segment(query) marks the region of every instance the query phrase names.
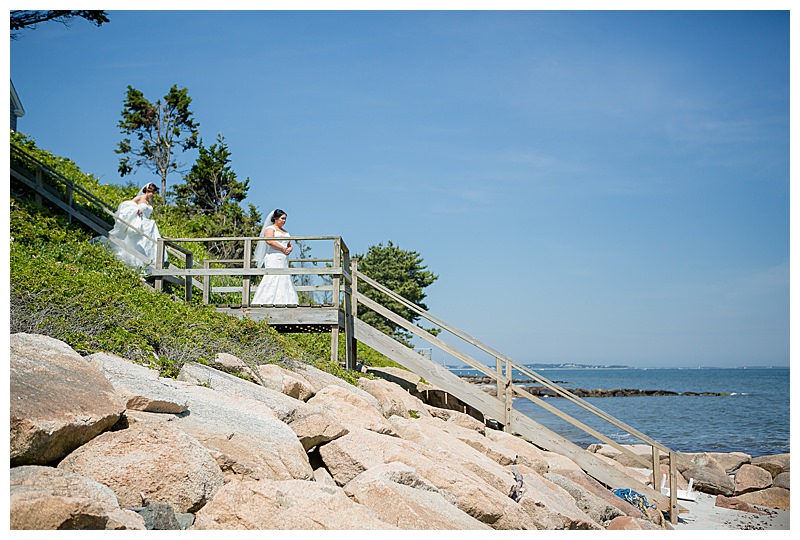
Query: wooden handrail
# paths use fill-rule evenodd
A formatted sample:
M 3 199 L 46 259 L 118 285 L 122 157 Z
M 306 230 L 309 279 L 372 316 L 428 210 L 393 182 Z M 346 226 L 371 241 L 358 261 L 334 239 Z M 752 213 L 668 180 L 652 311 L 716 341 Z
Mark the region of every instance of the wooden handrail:
M 658 449 L 675 456 L 683 462 L 689 462 L 685 457 L 616 418 L 549 380 L 527 367 L 512 360 L 498 351 L 439 319 L 376 281 L 359 272 L 358 279 L 368 284 L 414 312 L 481 350 L 510 365 L 515 369 L 527 375 L 591 413 Z M 419 332 L 420 328 L 397 316 L 389 318 L 385 308 L 380 310 L 375 309 L 378 304 L 359 293 L 356 297 L 361 303 L 393 321 L 409 331 L 438 346 L 450 354 L 464 361 L 468 365 L 490 377 L 496 379 L 499 388 L 503 387 L 512 376 L 508 369 L 505 378 L 499 369 L 495 370 L 477 362 L 459 350 L 457 354 L 452 354 L 455 348 L 445 344 L 446 348 L 441 346 L 444 342 L 425 331 Z M 573 425 L 613 446 L 637 461 L 649 467 L 651 463 L 616 443 L 594 430 L 574 419 L 568 420 L 562 417 Z M 522 388 L 512 384 L 513 392 L 529 399 L 534 396 Z M 538 399 L 531 399 L 539 405 L 546 405 L 543 401 Z M 546 409 L 553 413 L 548 404 Z
M 154 269 L 152 275 L 157 276 L 165 276 L 169 275 L 180 276 L 252 276 L 275 275 L 328 275 L 340 277 L 344 276 L 344 271 L 340 268 L 240 268 L 178 268 L 172 267 L 161 269 Z
M 248 240 L 259 241 L 257 240 L 265 241 L 269 240 L 262 236 L 236 236 L 232 237 L 205 237 L 183 238 L 176 238 L 170 237 L 169 240 L 175 242 L 199 242 L 222 241 L 241 241 Z M 287 236 L 285 237 L 281 237 L 281 241 L 286 240 L 297 240 L 320 241 L 330 241 L 342 238 L 338 236 Z

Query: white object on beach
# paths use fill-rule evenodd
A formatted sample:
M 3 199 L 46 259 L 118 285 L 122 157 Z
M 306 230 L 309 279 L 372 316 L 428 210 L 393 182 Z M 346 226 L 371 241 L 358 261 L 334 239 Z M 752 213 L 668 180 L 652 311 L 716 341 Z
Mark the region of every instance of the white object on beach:
M 689 501 L 696 502 L 697 498 L 697 491 L 693 492 L 692 490 L 694 479 L 690 478 L 687 490 L 677 490 L 677 499 Z M 671 495 L 670 494 L 670 489 L 665 487 L 666 481 L 666 474 L 662 475 L 662 480 L 660 488 L 661 493 L 667 496 Z

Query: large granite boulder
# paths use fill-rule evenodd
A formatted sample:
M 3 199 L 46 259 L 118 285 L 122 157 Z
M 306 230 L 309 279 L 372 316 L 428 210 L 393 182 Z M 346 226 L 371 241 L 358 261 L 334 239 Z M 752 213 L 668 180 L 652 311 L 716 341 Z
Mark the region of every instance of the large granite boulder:
M 349 430 L 343 426 L 331 412 L 320 410 L 299 410 L 288 417 L 285 421 L 295 434 L 306 452 L 319 445 L 323 444 L 347 434 Z
M 413 468 L 401 463 L 394 462 L 373 467 L 362 473 L 346 484 L 344 488 L 347 495 L 357 502 L 374 510 L 381 520 L 401 529 L 410 530 L 427 530 L 492 529 L 457 508 L 454 495 L 447 492 L 442 492 L 427 480 L 419 476 Z
M 282 420 L 292 414 L 299 408 L 304 408 L 304 402 L 284 394 L 280 391 L 253 383 L 205 365 L 197 363 L 187 362 L 182 367 L 177 379 L 195 386 L 207 388 L 230 397 L 243 398 L 260 401 L 273 411 L 273 415 Z
M 377 401 L 372 395 L 357 387 L 331 374 L 310 365 L 300 365 L 293 372 L 300 376 L 310 384 L 316 393 L 328 386 L 337 386 L 342 389 L 353 394 L 357 395 L 368 402 L 374 409 L 379 409 Z
M 679 465 L 679 470 L 685 478 L 694 479 L 694 488 L 700 491 L 711 494 L 718 495 L 732 496 L 734 492 L 734 482 L 728 475 L 725 469 L 710 455 L 706 453 L 692 455 L 691 462 L 688 466 L 683 465 Z
M 773 484 L 773 479 L 771 474 L 766 470 L 755 465 L 745 464 L 740 467 L 736 473 L 734 479 L 735 486 L 734 497 L 750 492 L 768 488 Z
M 746 503 L 753 505 L 771 508 L 786 509 L 790 509 L 790 491 L 786 489 L 778 487 L 770 487 L 765 489 L 747 493 L 737 496 L 736 498 Z
M 619 510 L 622 514 L 634 517 L 641 517 L 642 515 L 639 509 L 613 493 L 599 482 L 582 471 L 564 471 L 560 473 L 548 473 L 546 477 L 557 483 L 570 492 L 564 485 L 554 479 L 560 476 L 567 479 L 576 485 L 585 493 L 593 495 L 602 500 L 607 504 Z M 576 497 L 576 502 L 580 503 Z
M 416 443 L 422 448 L 425 455 L 435 460 L 444 460 L 454 467 L 471 472 L 502 493 L 509 494 L 515 483 L 513 473 L 508 469 L 466 443 L 453 436 L 443 429 L 448 423 L 436 418 L 414 420 L 404 419 L 396 416 L 389 419 L 402 438 Z
M 105 529 L 110 530 L 129 529 L 142 530 L 146 529 L 144 519 L 133 511 L 121 509 L 116 496 L 109 488 L 94 480 L 72 472 L 51 467 L 37 466 L 21 466 L 10 469 L 10 492 L 9 505 L 11 530 L 46 530 L 91 529 Z
M 612 531 L 621 530 L 633 530 L 637 531 L 648 530 L 661 530 L 660 526 L 648 520 L 631 516 L 621 516 L 614 519 L 608 524 L 607 529 Z
M 625 515 L 620 509 L 613 505 L 605 498 L 589 490 L 563 475 L 552 473 L 547 473 L 541 476 L 565 490 L 574 500 L 577 507 L 587 515 L 593 521 L 601 525 L 605 525 L 615 518 L 620 516 Z
M 708 455 L 714 458 L 719 465 L 729 474 L 738 470 L 742 465 L 749 464 L 752 458 L 750 455 L 742 452 L 729 452 L 723 453 L 713 452 L 709 452 Z M 687 454 L 688 456 L 692 456 L 694 454 Z
M 329 385 L 318 391 L 307 403 L 310 406 L 327 412 L 338 420 L 346 429 L 361 428 L 389 435 L 396 435 L 395 429 L 380 412 L 375 398 L 371 396 L 372 401 L 365 400 L 359 395 L 337 385 Z
M 739 499 L 734 497 L 726 497 L 723 495 L 717 495 L 715 502 L 716 507 L 724 508 L 761 515 L 766 515 L 766 513 Z
M 516 454 L 515 464 L 527 467 L 531 470 L 543 475 L 549 471 L 549 466 L 546 453 L 522 438 L 502 431 L 488 429 L 486 432 L 486 437 L 501 446 Z
M 288 418 L 299 409 L 308 410 L 306 404 L 275 391 L 200 364 L 185 364 L 181 372 L 188 381 L 180 381 L 154 376 L 154 371 L 112 355 L 92 356 L 110 382 L 121 391 L 163 401 L 170 401 L 186 405 L 187 412 L 182 414 L 127 413 L 130 418 L 167 423 L 184 431 L 208 447 L 221 459 L 220 466 L 231 472 L 238 470 L 249 471 L 246 476 L 258 478 L 286 479 L 291 478 L 311 479 L 312 471 L 306 453 L 294 432 L 276 416 L 273 406 Z M 211 388 L 201 385 L 204 380 L 215 387 Z
M 381 434 L 360 428 L 356 428 L 351 430 L 345 435 L 327 443 L 319 447 L 319 454 L 326 468 L 339 486 L 343 486 L 367 469 L 393 461 L 392 457 L 396 454 L 418 454 L 422 451 L 419 446 L 410 442 L 397 437 Z
M 241 359 L 232 354 L 221 352 L 216 354 L 215 359 L 216 363 L 226 368 L 232 368 L 233 370 L 237 370 L 242 374 L 257 380 L 257 376 L 249 365 Z
M 254 481 L 234 480 L 224 486 L 208 504 L 198 512 L 192 529 L 205 530 L 349 530 L 357 529 L 368 530 L 394 529 L 393 526 L 380 520 L 372 510 L 351 500 L 340 487 L 334 487 L 316 482 L 299 480 L 275 481 L 270 480 Z
M 112 385 L 116 393 L 125 403 L 127 410 L 161 413 L 180 414 L 186 412 L 189 405 L 185 402 L 177 402 L 178 396 L 169 391 L 169 385 L 162 385 L 158 371 L 134 363 L 128 360 L 109 353 L 99 352 L 86 357 L 86 360 L 105 376 Z
M 460 425 L 455 421 L 449 420 L 445 422 L 439 421 L 435 421 L 431 424 L 436 426 L 499 464 L 503 466 L 511 465 L 517 463 L 517 453 L 503 445 L 496 442 L 485 435 L 485 430 L 482 432 L 471 428 Z
M 234 478 L 253 480 L 271 479 L 276 480 L 286 480 L 294 478 L 292 471 L 281 458 L 277 451 L 265 451 L 263 440 L 243 432 L 238 432 L 227 435 L 217 433 L 197 432 L 198 440 L 209 452 L 221 469 L 227 482 Z M 298 470 L 305 471 L 300 476 L 306 479 L 308 467 L 304 465 L 298 465 Z
M 426 408 L 431 416 L 441 419 L 459 426 L 473 430 L 483 435 L 487 435 L 486 424 L 472 416 L 452 409 L 445 409 L 426 405 Z
M 551 451 L 541 451 L 548 465 L 548 471 L 559 474 L 568 475 L 568 473 L 582 473 L 583 469 L 568 457 Z
M 363 472 L 373 467 L 392 462 L 400 462 L 414 469 L 419 476 L 424 478 L 442 492 L 449 492 L 455 497 L 458 508 L 480 521 L 496 529 L 534 529 L 534 524 L 525 511 L 506 494 L 493 488 L 471 471 L 447 461 L 428 457 L 426 449 L 414 442 L 361 429 L 355 429 L 346 435 L 319 447 L 319 452 L 325 466 L 339 485 L 345 485 Z
M 382 379 L 375 379 L 361 378 L 358 382 L 358 387 L 371 395 L 377 400 L 379 409 L 382 415 L 387 419 L 394 415 L 400 416 L 406 418 L 412 418 L 429 417 L 430 415 L 422 401 L 411 395 L 396 384 Z
M 312 385 L 302 376 L 298 374 L 287 370 L 275 364 L 264 364 L 257 367 L 259 376 L 265 386 L 288 396 L 302 401 L 306 401 L 314 395 L 315 391 Z
M 147 501 L 168 504 L 179 512 L 194 512 L 203 506 L 223 483 L 223 473 L 209 451 L 196 440 L 184 432 L 166 424 L 137 422 L 126 429 L 102 434 L 74 451 L 58 464 L 58 468 L 86 476 L 112 489 L 123 506 L 130 507 L 144 506 Z
M 774 477 L 773 482 L 773 486 L 777 487 L 781 487 L 788 490 L 790 489 L 790 472 L 783 472 Z
M 783 472 L 790 472 L 790 454 L 786 453 L 784 454 L 779 454 L 762 456 L 756 457 L 751 460 L 751 464 L 761 467 L 770 472 L 773 478 Z
M 20 333 L 10 335 L 9 371 L 10 375 L 10 466 L 30 464 L 50 464 L 62 458 L 75 449 L 111 427 L 120 419 L 125 407 L 103 375 L 64 342 L 45 336 Z
M 535 473 L 528 473 L 523 475 L 523 493 L 519 503 L 533 519 L 538 530 L 599 530 L 604 528 L 592 519 L 576 505 L 575 500 L 568 492 L 554 483 Z

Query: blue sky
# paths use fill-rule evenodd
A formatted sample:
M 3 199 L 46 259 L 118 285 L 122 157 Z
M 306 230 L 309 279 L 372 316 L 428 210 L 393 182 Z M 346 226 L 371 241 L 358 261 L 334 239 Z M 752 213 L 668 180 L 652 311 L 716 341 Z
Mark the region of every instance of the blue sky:
M 10 74 L 26 111 L 18 126 L 43 148 L 67 157 L 105 182 L 118 183 L 117 129 L 127 84 L 155 102 L 173 83 L 188 89 L 204 141 L 210 145 L 220 132 L 228 142 L 235 172 L 252 183 L 248 199 L 265 213 L 278 205 L 289 213 L 287 229 L 296 235 L 341 235 L 354 253 L 388 241 L 419 253 L 438 278 L 425 301 L 434 314 L 519 361 L 670 366 L 789 365 L 790 159 L 789 11 L 111 11 L 109 23 L 98 28 L 78 20 L 68 28 L 49 22 L 10 43 Z M 150 178 L 142 170 L 133 177 L 138 184 Z

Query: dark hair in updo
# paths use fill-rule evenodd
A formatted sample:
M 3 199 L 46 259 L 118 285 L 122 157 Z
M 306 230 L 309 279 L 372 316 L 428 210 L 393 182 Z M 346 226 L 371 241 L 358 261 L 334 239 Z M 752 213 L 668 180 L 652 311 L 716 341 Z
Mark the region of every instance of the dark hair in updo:
M 150 192 L 154 193 L 158 193 L 159 192 L 159 188 L 153 183 L 149 183 L 143 188 L 143 192 L 146 193 L 150 193 Z
M 280 209 L 275 209 L 271 218 L 271 220 L 273 223 L 282 216 L 287 214 L 286 213 L 286 212 Z

